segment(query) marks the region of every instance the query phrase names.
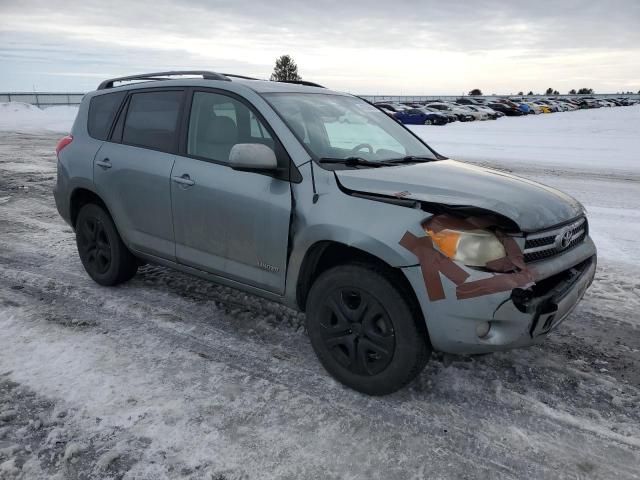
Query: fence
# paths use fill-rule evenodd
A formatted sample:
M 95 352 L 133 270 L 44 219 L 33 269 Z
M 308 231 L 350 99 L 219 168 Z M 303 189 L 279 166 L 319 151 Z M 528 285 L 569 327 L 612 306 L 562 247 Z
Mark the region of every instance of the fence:
M 76 106 L 80 104 L 85 93 L 59 93 L 37 92 L 32 93 L 0 93 L 0 103 L 7 102 L 18 102 L 30 104 L 43 108 L 44 107 L 67 105 Z
M 0 93 L 0 103 L 5 102 L 19 102 L 31 104 L 40 107 L 47 107 L 61 105 L 70 105 L 75 106 L 79 105 L 85 93 L 57 93 L 35 92 L 33 93 Z M 359 95 L 371 102 L 389 101 L 406 102 L 419 102 L 437 100 L 455 100 L 462 97 L 458 95 L 410 96 L 402 95 Z M 626 97 L 640 99 L 640 95 L 636 94 L 627 95 L 623 94 L 594 94 L 584 96 L 599 98 L 609 98 Z M 522 96 L 516 95 L 492 95 L 486 96 L 473 97 L 486 99 L 510 97 L 511 98 L 517 98 Z M 552 98 L 572 98 L 579 97 L 579 95 L 553 95 Z M 547 96 L 541 95 L 525 96 L 534 99 L 544 98 Z

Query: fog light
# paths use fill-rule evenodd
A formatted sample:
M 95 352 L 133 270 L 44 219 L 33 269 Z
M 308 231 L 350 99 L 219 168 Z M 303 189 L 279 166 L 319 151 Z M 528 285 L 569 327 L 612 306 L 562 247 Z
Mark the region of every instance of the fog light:
M 482 322 L 479 322 L 476 327 L 476 333 L 479 338 L 484 338 L 489 334 L 491 326 L 490 322 L 486 321 Z

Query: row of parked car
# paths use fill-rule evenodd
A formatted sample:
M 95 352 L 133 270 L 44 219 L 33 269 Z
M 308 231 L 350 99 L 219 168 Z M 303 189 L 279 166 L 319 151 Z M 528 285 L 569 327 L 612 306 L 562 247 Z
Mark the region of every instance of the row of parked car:
M 415 102 L 399 102 L 387 101 L 374 103 L 381 109 L 397 120 L 405 124 L 443 125 L 456 121 L 495 120 L 504 116 L 518 116 L 569 111 L 581 109 L 606 107 L 627 106 L 635 104 L 639 101 L 624 97 L 616 98 L 596 98 L 592 97 L 531 99 L 523 98 L 487 98 L 465 97 L 455 101 L 435 100 Z

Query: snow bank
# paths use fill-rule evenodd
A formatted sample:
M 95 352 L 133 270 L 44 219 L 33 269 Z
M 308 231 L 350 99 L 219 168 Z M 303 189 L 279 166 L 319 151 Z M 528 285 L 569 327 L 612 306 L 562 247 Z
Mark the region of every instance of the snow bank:
M 5 131 L 21 133 L 45 133 L 49 132 L 68 133 L 70 130 L 77 113 L 79 107 L 71 106 L 54 106 L 43 109 L 41 109 L 33 105 L 17 102 L 10 102 L 8 103 L 0 103 L 0 131 Z
M 409 127 L 442 154 L 456 159 L 477 162 L 487 161 L 505 166 L 536 168 L 559 168 L 583 171 L 596 171 L 640 174 L 640 105 L 628 107 L 606 108 L 511 118 L 503 118 L 496 121 L 473 122 L 465 123 L 457 122 L 443 126 L 415 126 Z

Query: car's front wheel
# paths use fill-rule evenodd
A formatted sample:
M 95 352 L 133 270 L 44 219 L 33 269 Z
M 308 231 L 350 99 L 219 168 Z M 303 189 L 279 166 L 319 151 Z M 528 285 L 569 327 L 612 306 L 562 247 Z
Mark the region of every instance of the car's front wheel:
M 110 216 L 101 206 L 94 204 L 87 204 L 82 207 L 78 215 L 76 223 L 76 241 L 79 255 L 84 268 L 92 279 L 101 285 L 110 286 L 118 284 L 128 280 L 134 276 L 138 267 L 137 259 L 131 253 L 123 243 L 113 221 Z
M 424 125 L 432 125 L 432 123 L 433 123 L 431 119 L 427 119 L 424 121 Z
M 312 286 L 306 306 L 307 328 L 312 345 L 323 366 L 337 380 L 358 391 L 373 395 L 382 395 L 394 392 L 406 385 L 421 372 L 429 358 L 431 350 L 423 322 L 412 303 L 398 288 L 398 280 L 387 271 L 365 265 L 346 265 L 333 268 L 321 274 Z

